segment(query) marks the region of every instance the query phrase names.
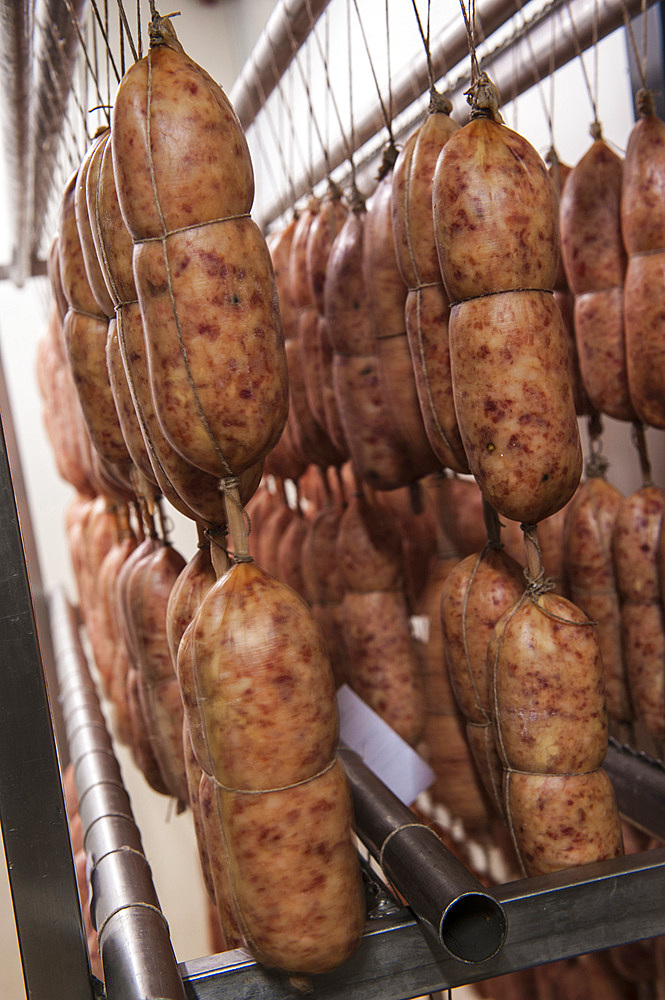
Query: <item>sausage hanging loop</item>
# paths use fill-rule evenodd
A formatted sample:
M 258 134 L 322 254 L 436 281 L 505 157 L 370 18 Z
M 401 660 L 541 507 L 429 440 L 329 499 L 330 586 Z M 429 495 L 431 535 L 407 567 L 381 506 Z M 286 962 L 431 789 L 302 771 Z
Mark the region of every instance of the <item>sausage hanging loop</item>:
M 239 478 L 234 476 L 228 476 L 219 480 L 218 486 L 224 497 L 229 532 L 233 545 L 233 557 L 236 562 L 252 562 L 253 558 L 249 552 L 248 538 L 251 528 L 250 518 L 242 504 L 239 493 Z

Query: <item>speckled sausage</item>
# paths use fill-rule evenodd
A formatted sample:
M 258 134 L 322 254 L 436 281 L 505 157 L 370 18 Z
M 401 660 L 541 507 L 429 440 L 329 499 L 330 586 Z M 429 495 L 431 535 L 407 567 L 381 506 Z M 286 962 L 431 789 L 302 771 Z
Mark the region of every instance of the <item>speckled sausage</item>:
M 568 370 L 567 345 L 559 311 L 552 294 L 558 261 L 557 201 L 544 163 L 526 139 L 490 118 L 477 117 L 452 137 L 442 149 L 434 175 L 433 204 L 436 238 L 444 284 L 451 299 L 450 341 L 454 399 L 461 434 L 470 467 L 488 503 L 501 515 L 526 523 L 535 523 L 559 510 L 572 495 L 581 475 L 582 453 Z
M 572 601 L 593 621 L 601 651 L 608 713 L 615 719 L 626 721 L 633 717 L 623 657 L 619 595 L 612 552 L 612 537 L 622 499 L 621 493 L 602 477 L 596 476 L 589 479 L 578 488 L 566 511 L 564 530 L 564 546 L 566 571 Z
M 96 137 L 86 153 L 78 170 L 74 194 L 75 216 L 88 283 L 101 312 L 110 318 L 113 314 L 114 306 L 99 261 L 93 234 L 93 217 L 89 211 L 87 193 L 88 179 L 93 158 L 99 162 L 101 152 L 111 136 L 108 129 Z
M 631 401 L 641 421 L 661 429 L 665 428 L 665 382 L 663 376 L 665 353 L 663 346 L 665 319 L 661 292 L 665 278 L 665 211 L 662 205 L 662 191 L 665 180 L 665 123 L 653 112 L 653 99 L 640 112 L 640 116 L 630 134 L 624 167 L 621 201 L 621 226 L 628 259 L 624 291 L 624 305 L 628 385 Z
M 337 540 L 337 556 L 344 587 L 342 608 L 345 640 L 349 659 L 349 684 L 364 700 L 409 743 L 414 744 L 421 738 L 424 726 L 424 697 L 421 670 L 409 624 L 409 615 L 403 583 L 404 574 L 400 538 L 387 514 L 360 494 L 351 499 L 342 519 Z
M 408 138 L 395 164 L 392 186 L 392 208 L 397 262 L 404 281 L 409 289 L 405 305 L 405 323 L 423 420 L 430 443 L 441 464 L 458 472 L 468 472 L 468 464 L 459 433 L 452 395 L 448 333 L 448 299 L 441 280 L 432 216 L 432 182 L 438 156 L 450 137 L 460 128 L 449 115 L 450 103 L 439 95 L 433 95 L 430 110 L 423 124 Z
M 575 297 L 569 286 L 562 257 L 561 256 L 554 286 L 554 296 L 560 310 L 567 339 L 569 355 L 569 368 L 576 413 L 580 416 L 590 413 L 590 405 L 580 371 L 578 350 L 575 337 L 574 318 Z M 561 162 L 552 149 L 548 159 L 548 171 L 553 184 L 558 205 L 560 206 L 561 194 L 572 171 L 571 167 Z
M 625 336 L 623 318 L 623 289 L 626 265 L 626 257 L 620 230 L 620 202 L 623 164 L 620 158 L 602 138 L 597 138 L 573 169 L 563 189 L 560 205 L 560 221 L 562 257 L 569 286 L 575 297 L 574 315 L 575 333 L 582 379 L 591 404 L 599 411 L 620 420 L 634 420 L 635 414 L 628 392 Z
M 320 626 L 325 638 L 337 687 L 348 680 L 348 657 L 343 630 L 343 608 L 344 585 L 337 556 L 337 539 L 344 510 L 341 504 L 330 502 L 324 506 L 314 518 L 302 553 L 305 586 L 310 596 L 309 601 L 313 614 Z
M 611 784 L 601 768 L 607 749 L 607 724 L 601 656 L 593 626 L 582 612 L 565 598 L 544 592 L 533 596 L 528 593 L 502 615 L 495 627 L 488 649 L 496 740 L 503 766 L 505 811 L 515 847 L 526 874 L 533 875 L 622 854 L 621 828 Z
M 133 569 L 127 583 L 127 601 L 130 611 L 139 678 L 139 698 L 145 715 L 148 735 L 165 782 L 171 794 L 181 803 L 188 802 L 188 795 L 182 748 L 182 700 L 167 640 L 166 625 L 166 614 L 170 592 L 185 563 L 183 558 L 171 545 L 161 544 Z
M 333 187 L 322 200 L 320 206 L 311 223 L 304 248 L 305 273 L 309 288 L 310 304 L 313 308 L 309 322 L 299 328 L 301 359 L 305 375 L 306 394 L 311 411 L 341 453 L 346 454 L 343 435 L 339 434 L 339 415 L 331 411 L 331 406 L 336 406 L 332 381 L 332 348 L 327 339 L 327 326 L 321 322 L 324 312 L 324 289 L 327 264 L 331 248 L 348 214 L 348 207 L 337 189 Z
M 366 213 L 364 204 L 358 203 L 349 214 L 333 245 L 329 258 L 324 291 L 326 324 L 333 350 L 333 385 L 350 457 L 357 474 L 374 489 L 393 489 L 412 480 L 415 474 L 407 446 L 395 433 L 382 381 L 380 364 L 375 351 L 374 332 L 363 272 L 363 253 Z
M 108 318 L 99 307 L 88 282 L 75 215 L 76 174 L 69 179 L 61 202 L 59 228 L 59 253 L 63 290 L 69 307 L 64 319 L 63 328 L 67 355 L 79 398 L 83 416 L 94 447 L 105 461 L 129 466 L 130 460 L 120 429 L 106 369 L 105 347 L 108 328 Z
M 645 486 L 623 500 L 618 512 L 612 536 L 612 548 L 617 584 L 621 599 L 621 620 L 623 651 L 630 696 L 636 717 L 657 740 L 665 737 L 665 624 L 659 586 L 659 540 L 665 508 L 665 495 L 657 486 Z
M 166 631 L 169 648 L 175 670 L 177 663 L 178 649 L 182 635 L 194 616 L 204 596 L 216 580 L 216 574 L 211 560 L 210 543 L 202 537 L 196 552 L 179 574 L 171 590 L 167 604 L 166 619 Z
M 221 88 L 183 52 L 167 19 L 155 18 L 151 25 L 151 51 L 125 74 L 116 96 L 112 126 L 113 163 L 119 202 L 125 222 L 135 242 L 134 271 L 145 331 L 155 409 L 167 440 L 188 462 L 218 477 L 234 477 L 261 461 L 276 442 L 286 419 L 288 400 L 286 360 L 272 265 L 264 238 L 248 215 L 253 199 L 253 173 L 248 149 L 240 124 Z
M 216 809 L 238 923 L 246 946 L 262 962 L 295 972 L 310 973 L 330 970 L 350 956 L 358 944 L 365 920 L 358 865 L 351 839 L 351 806 L 345 775 L 335 756 L 338 724 L 332 674 L 321 633 L 302 599 L 252 563 L 239 563 L 214 585 L 204 599 L 185 637 L 193 651 L 199 695 L 197 714 L 203 725 L 190 726 L 195 753 L 208 776 L 209 813 Z M 196 731 L 203 735 L 203 746 L 194 739 Z M 253 629 L 245 628 L 249 616 Z
M 417 639 L 416 648 L 421 663 L 425 696 L 425 723 L 423 739 L 427 759 L 437 778 L 428 791 L 433 800 L 446 806 L 454 817 L 460 817 L 467 831 L 487 829 L 488 801 L 467 741 L 465 721 L 455 700 L 446 666 L 440 608 L 442 589 L 447 578 L 459 561 L 456 557 L 441 558 L 438 554 L 431 558 L 425 588 L 414 610 L 419 620 L 427 620 L 427 635 Z
M 524 590 L 525 582 L 521 566 L 502 549 L 485 547 L 481 552 L 467 556 L 451 571 L 444 583 L 441 591 L 440 614 L 445 661 L 456 702 L 467 722 L 467 733 L 478 771 L 492 800 L 499 812 L 503 811 L 501 788 L 501 765 L 493 740 L 491 692 L 487 658 L 487 648 L 494 628 L 501 615 L 518 600 Z
M 406 328 L 405 311 L 407 288 L 402 278 L 396 257 L 392 208 L 392 169 L 379 182 L 369 202 L 365 223 L 362 266 L 374 337 L 375 350 L 379 363 L 384 392 L 396 437 L 408 445 L 414 469 L 414 478 L 419 478 L 441 467 L 440 459 L 433 452 L 426 433 L 420 406 Z

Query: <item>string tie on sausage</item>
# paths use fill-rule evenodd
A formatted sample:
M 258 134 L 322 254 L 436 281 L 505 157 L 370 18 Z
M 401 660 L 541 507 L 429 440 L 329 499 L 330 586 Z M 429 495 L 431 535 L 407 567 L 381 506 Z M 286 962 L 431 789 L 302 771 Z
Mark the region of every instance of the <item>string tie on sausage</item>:
M 648 250 L 639 251 L 630 253 L 629 257 L 632 258 L 648 257 L 651 256 L 665 253 L 665 247 L 659 247 Z
M 70 305 L 68 309 L 68 312 L 96 320 L 106 322 L 108 321 L 108 317 L 101 314 L 96 314 L 86 310 Z
M 239 493 L 240 481 L 237 476 L 226 476 L 218 480 L 218 488 L 223 495 L 226 503 L 230 502 L 236 507 L 244 521 L 247 535 L 251 534 L 251 520 L 249 514 L 239 499 Z M 247 552 L 235 552 L 233 556 L 236 563 L 246 563 L 253 562 L 253 557 Z
M 291 783 L 286 785 L 269 788 L 252 789 L 242 788 L 236 788 L 224 785 L 215 775 L 208 775 L 216 786 L 223 791 L 233 793 L 247 795 L 258 795 L 284 791 L 305 785 L 323 776 L 327 773 L 334 767 L 338 759 L 336 754 L 326 766 L 314 774 L 306 778 Z
M 250 212 L 244 212 L 201 222 L 194 223 L 169 230 L 164 229 L 162 233 L 155 236 L 144 237 L 133 241 L 135 245 L 139 245 L 149 243 L 160 242 L 165 240 L 172 236 L 224 222 L 251 218 Z
M 450 302 L 450 308 L 458 306 L 467 302 L 499 295 L 503 295 L 511 293 L 529 293 L 538 292 L 550 295 L 554 294 L 553 289 L 526 287 L 520 287 L 518 288 L 512 288 L 493 291 L 489 291 Z

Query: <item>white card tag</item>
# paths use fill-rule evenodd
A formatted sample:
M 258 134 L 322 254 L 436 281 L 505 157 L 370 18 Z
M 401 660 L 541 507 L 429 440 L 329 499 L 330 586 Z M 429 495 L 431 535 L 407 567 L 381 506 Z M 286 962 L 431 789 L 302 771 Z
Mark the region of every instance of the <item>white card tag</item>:
M 337 693 L 340 721 L 340 738 L 343 743 L 362 757 L 364 762 L 403 803 L 410 806 L 420 794 L 432 784 L 436 776 L 432 769 L 414 749 L 408 744 L 346 684 L 340 687 Z

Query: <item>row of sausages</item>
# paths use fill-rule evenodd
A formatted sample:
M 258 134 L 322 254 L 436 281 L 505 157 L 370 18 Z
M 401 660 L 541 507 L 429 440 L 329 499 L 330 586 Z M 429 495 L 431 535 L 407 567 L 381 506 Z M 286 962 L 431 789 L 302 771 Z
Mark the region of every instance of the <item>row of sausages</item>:
M 104 691 L 114 709 L 117 735 L 128 742 L 149 784 L 195 812 L 203 866 L 228 947 L 244 946 L 260 961 L 292 973 L 322 972 L 335 967 L 357 948 L 364 926 L 365 903 L 358 859 L 352 838 L 350 792 L 337 752 L 338 719 L 333 675 L 322 635 L 306 603 L 251 560 L 244 505 L 259 483 L 265 458 L 283 429 L 288 402 L 285 353 L 271 261 L 263 236 L 249 215 L 253 198 L 252 166 L 244 135 L 225 95 L 215 82 L 184 53 L 168 20 L 154 14 L 149 53 L 128 70 L 115 97 L 111 129 L 97 136 L 65 192 L 50 266 L 54 291 L 60 302 L 43 354 L 54 372 L 64 361 L 69 373 L 70 400 L 91 450 L 78 459 L 77 489 L 115 501 L 96 518 L 98 499 L 78 499 L 70 512 L 70 545 L 90 586 L 81 581 L 79 595 Z M 159 529 L 160 495 L 199 526 L 202 547 L 187 563 Z M 58 406 L 51 376 L 42 379 L 46 406 Z M 126 503 L 141 507 L 129 531 Z M 63 444 L 59 424 L 53 446 Z
M 335 186 L 266 242 L 250 217 L 254 180 L 245 139 L 224 93 L 182 50 L 167 19 L 154 16 L 149 54 L 128 70 L 116 96 L 111 129 L 97 138 L 66 190 L 50 268 L 57 303 L 43 355 L 50 366 L 41 384 L 45 400 L 57 398 L 65 379 L 77 450 L 65 442 L 68 415 L 53 421 L 52 438 L 67 478 L 78 490 L 129 502 L 141 497 L 143 541 L 122 526 L 99 571 L 106 600 L 88 618 L 96 659 L 122 735 L 134 748 L 151 783 L 194 809 L 205 871 L 228 944 L 245 944 L 258 959 L 298 973 L 332 968 L 357 947 L 364 914 L 345 777 L 336 756 L 335 686 L 346 679 L 411 744 L 428 735 L 432 760 L 444 745 L 450 763 L 489 779 L 476 798 L 487 797 L 506 820 L 524 871 L 536 873 L 618 854 L 623 846 L 612 790 L 601 766 L 607 743 L 605 695 L 623 697 L 603 678 L 601 648 L 578 586 L 578 607 L 551 589 L 542 554 L 547 525 L 572 499 L 583 471 L 569 341 L 554 293 L 558 277 L 558 192 L 543 162 L 524 138 L 503 126 L 487 79 L 476 80 L 472 121 L 460 130 L 445 99 L 433 92 L 429 115 L 395 160 L 389 156 L 369 209 L 356 190 L 346 204 Z M 412 606 L 404 586 L 403 541 L 381 496 L 445 468 L 476 478 L 485 509 L 488 541 L 465 562 L 439 543 L 430 575 L 411 568 Z M 302 518 L 283 523 L 281 569 L 271 576 L 257 488 L 265 468 L 280 480 L 301 481 L 313 465 L 322 470 L 327 502 L 334 491 L 324 471 L 351 459 L 353 489 L 320 506 L 308 530 Z M 662 631 L 662 606 L 640 587 L 638 598 L 621 583 L 620 644 L 642 658 L 630 672 L 630 694 L 642 720 L 661 697 L 653 683 L 654 645 L 634 639 L 637 604 Z M 201 527 L 202 548 L 188 565 L 150 526 L 159 494 Z M 501 545 L 496 515 L 524 525 L 526 575 Z M 420 658 L 408 621 L 420 601 L 430 640 Z M 613 533 L 616 565 L 635 538 L 619 522 Z M 658 256 L 652 246 L 635 251 L 640 260 Z M 564 214 L 574 171 L 561 195 Z

